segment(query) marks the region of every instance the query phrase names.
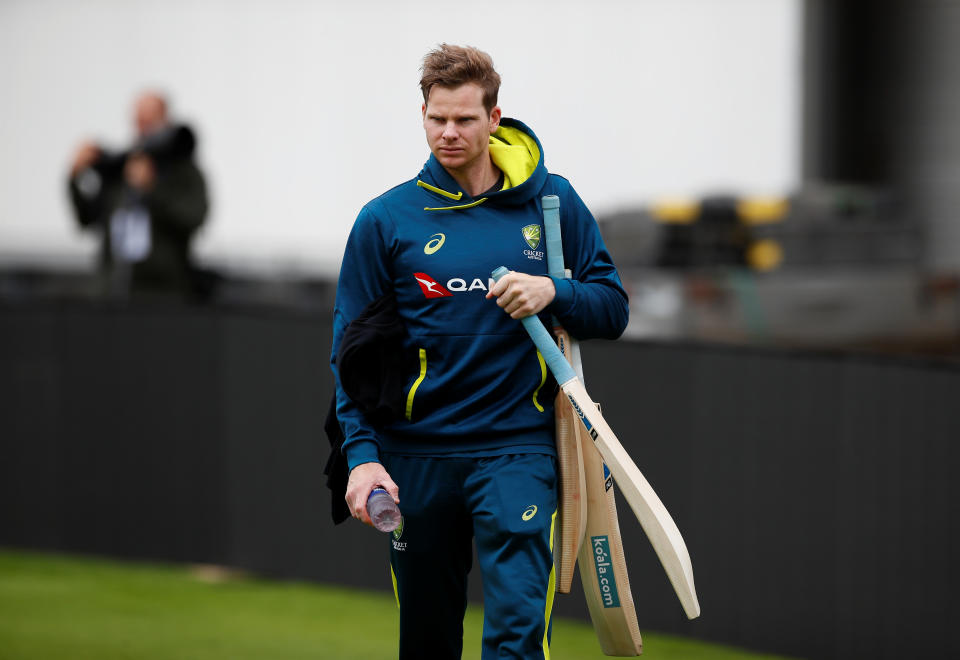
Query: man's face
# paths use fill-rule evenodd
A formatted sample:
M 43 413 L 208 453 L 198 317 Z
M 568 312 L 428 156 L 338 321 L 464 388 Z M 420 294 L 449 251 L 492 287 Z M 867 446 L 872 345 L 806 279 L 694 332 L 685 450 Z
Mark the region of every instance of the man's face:
M 147 93 L 140 96 L 134 104 L 134 123 L 138 136 L 144 137 L 164 127 L 166 123 L 166 105 L 162 98 L 152 93 Z
M 432 153 L 447 170 L 465 172 L 488 157 L 489 136 L 499 127 L 501 112 L 499 107 L 494 107 L 488 114 L 482 102 L 483 92 L 480 86 L 474 83 L 467 83 L 455 88 L 435 86 L 431 89 L 427 102 L 422 107 L 425 133 Z

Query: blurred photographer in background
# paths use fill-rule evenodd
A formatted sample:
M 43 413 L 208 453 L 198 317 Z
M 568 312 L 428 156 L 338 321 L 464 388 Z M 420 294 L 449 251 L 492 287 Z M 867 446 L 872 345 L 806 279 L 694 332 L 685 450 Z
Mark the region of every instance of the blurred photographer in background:
M 194 161 L 196 138 L 190 127 L 169 121 L 167 100 L 158 92 L 145 92 L 134 103 L 134 119 L 137 138 L 128 150 L 112 152 L 93 142 L 85 142 L 77 149 L 70 170 L 69 193 L 78 223 L 83 227 L 100 232 L 102 237 L 100 260 L 103 291 L 112 298 L 124 299 L 132 295 L 191 297 L 197 294 L 196 275 L 190 258 L 190 241 L 207 216 L 208 200 L 204 177 Z

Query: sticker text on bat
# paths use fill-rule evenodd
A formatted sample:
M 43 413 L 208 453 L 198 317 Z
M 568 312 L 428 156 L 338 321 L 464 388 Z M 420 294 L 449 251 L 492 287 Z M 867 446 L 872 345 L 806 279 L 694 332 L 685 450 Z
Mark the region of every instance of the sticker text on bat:
M 612 565 L 608 539 L 606 535 L 591 537 L 595 568 L 604 608 L 621 607 L 616 582 Z

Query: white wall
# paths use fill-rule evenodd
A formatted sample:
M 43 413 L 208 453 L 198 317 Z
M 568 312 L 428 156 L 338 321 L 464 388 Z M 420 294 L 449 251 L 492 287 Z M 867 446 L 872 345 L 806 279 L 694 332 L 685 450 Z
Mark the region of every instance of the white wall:
M 94 240 L 74 229 L 65 194 L 65 170 L 74 146 L 86 136 L 119 146 L 131 137 L 130 101 L 139 89 L 156 85 L 170 92 L 176 112 L 199 129 L 201 161 L 209 176 L 215 206 L 198 244 L 199 253 L 217 261 L 331 272 L 337 268 L 346 235 L 360 205 L 387 188 L 416 174 L 428 154 L 420 127 L 419 62 L 427 50 L 442 41 L 475 45 L 491 53 L 503 78 L 500 99 L 505 115 L 520 118 L 536 131 L 544 144 L 547 167 L 570 178 L 595 213 L 626 207 L 663 194 L 697 194 L 723 189 L 765 193 L 791 190 L 799 181 L 800 0 L 681 0 L 509 2 L 491 0 L 481 3 L 258 0 L 85 0 L 5 0 L 0 3 L 0 253 L 82 259 L 93 252 Z

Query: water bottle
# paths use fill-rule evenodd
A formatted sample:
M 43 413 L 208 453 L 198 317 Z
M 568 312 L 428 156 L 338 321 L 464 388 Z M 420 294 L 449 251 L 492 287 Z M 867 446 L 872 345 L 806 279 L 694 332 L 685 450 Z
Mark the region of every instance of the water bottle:
M 401 513 L 393 498 L 387 491 L 382 488 L 375 488 L 371 493 L 368 499 L 367 506 L 367 511 L 372 522 L 375 528 L 382 532 L 391 532 L 398 527 L 401 521 Z

